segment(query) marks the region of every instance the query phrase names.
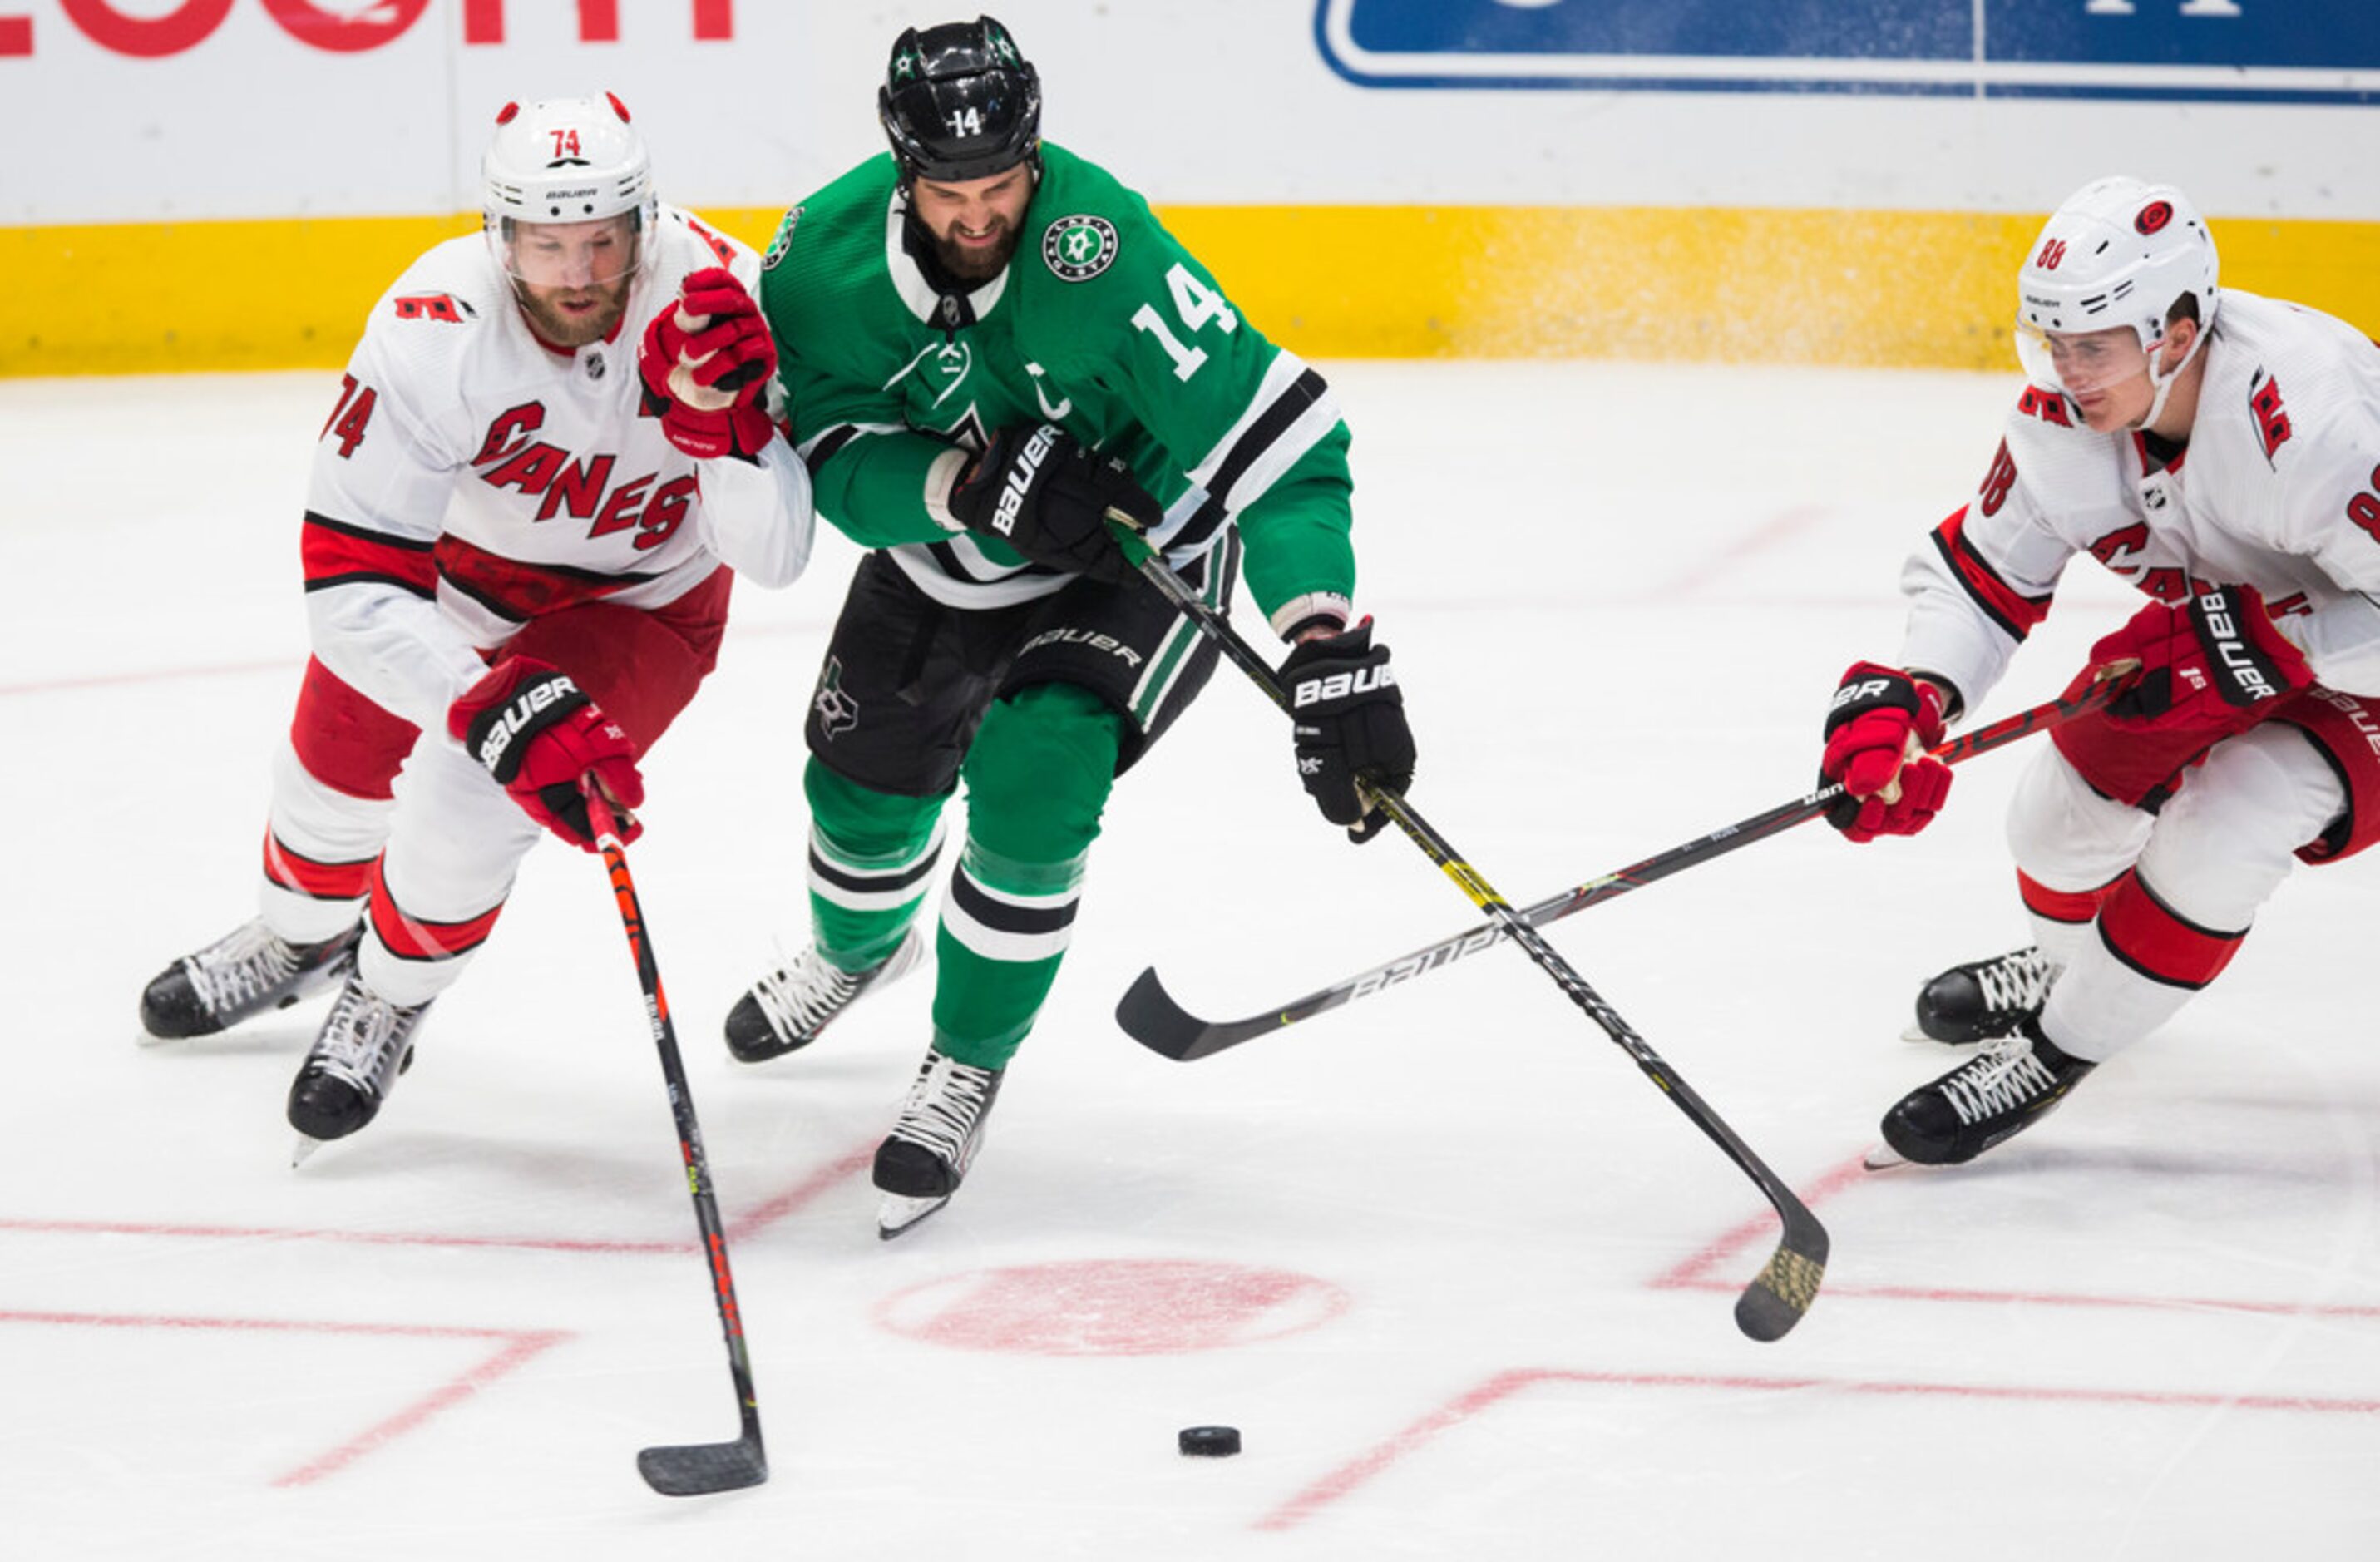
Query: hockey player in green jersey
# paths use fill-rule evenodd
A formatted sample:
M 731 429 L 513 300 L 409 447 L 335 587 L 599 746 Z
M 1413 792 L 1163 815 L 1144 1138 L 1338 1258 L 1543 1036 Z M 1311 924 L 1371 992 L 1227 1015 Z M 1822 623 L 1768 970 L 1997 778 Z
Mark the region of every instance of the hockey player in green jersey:
M 873 1166 L 888 1239 L 942 1206 L 968 1170 L 1005 1068 L 1034 1023 L 1069 943 L 1088 854 L 1109 791 L 1200 691 L 1218 660 L 1211 641 L 1129 567 L 1105 519 L 1121 511 L 1210 604 L 1226 604 L 1239 572 L 1289 651 L 1281 679 L 1297 693 L 1296 763 L 1325 816 L 1367 840 L 1383 822 L 1359 797 L 1358 776 L 1403 788 L 1415 753 L 1386 650 L 1353 616 L 1349 433 L 1321 376 L 1256 331 L 1134 192 L 1095 165 L 1040 140 L 1038 76 L 1000 23 L 984 18 L 901 34 L 878 101 L 891 148 L 789 211 L 764 262 L 762 304 L 777 338 L 794 439 L 811 466 L 819 512 L 867 548 L 832 640 L 807 718 L 811 947 L 749 990 L 725 1023 L 733 1055 L 754 1064 L 808 1046 L 852 1001 L 913 970 L 927 951 L 917 919 L 944 844 L 944 807 L 965 782 L 965 835 L 941 909 L 930 1048 Z

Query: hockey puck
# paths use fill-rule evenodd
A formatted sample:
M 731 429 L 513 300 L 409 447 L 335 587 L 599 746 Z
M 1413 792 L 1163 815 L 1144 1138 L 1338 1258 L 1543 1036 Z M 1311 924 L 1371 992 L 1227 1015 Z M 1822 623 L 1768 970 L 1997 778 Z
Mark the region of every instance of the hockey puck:
M 1178 1434 L 1178 1446 L 1182 1455 L 1196 1457 L 1225 1457 L 1238 1454 L 1242 1447 L 1241 1434 L 1237 1428 L 1225 1425 L 1207 1425 L 1183 1429 Z

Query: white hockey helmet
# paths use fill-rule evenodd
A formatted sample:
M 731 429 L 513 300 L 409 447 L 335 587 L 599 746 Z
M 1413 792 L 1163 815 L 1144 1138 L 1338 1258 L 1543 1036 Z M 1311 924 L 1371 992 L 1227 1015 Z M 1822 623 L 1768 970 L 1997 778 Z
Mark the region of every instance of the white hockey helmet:
M 510 270 L 506 251 L 511 223 L 579 223 L 632 214 L 642 263 L 650 258 L 657 210 L 649 152 L 620 98 L 608 92 L 600 97 L 543 100 L 527 106 L 508 102 L 496 116 L 496 129 L 481 160 L 485 228 L 499 262 Z
M 2214 324 L 2219 299 L 2216 250 L 2203 218 L 2189 199 L 2174 187 L 2118 176 L 2098 179 L 2073 194 L 2052 214 L 2035 238 L 2019 275 L 2016 342 L 2019 359 L 2030 377 L 2047 386 L 2062 388 L 2050 362 L 2046 335 L 2088 333 L 2129 325 L 2150 359 L 2155 398 L 2145 421 L 2154 421 L 2181 364 L 2160 376 L 2154 359 L 2166 336 L 2168 317 L 2183 296 L 2194 297 L 2199 335 L 2189 354 L 2193 357 Z

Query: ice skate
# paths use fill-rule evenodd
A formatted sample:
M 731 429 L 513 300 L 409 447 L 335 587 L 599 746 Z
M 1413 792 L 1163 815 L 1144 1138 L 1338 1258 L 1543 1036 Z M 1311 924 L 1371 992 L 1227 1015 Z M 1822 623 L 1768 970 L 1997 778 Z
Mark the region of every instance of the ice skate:
M 196 953 L 183 957 L 147 984 L 140 1004 L 140 1022 L 149 1040 L 179 1040 L 216 1033 L 268 1009 L 285 1008 L 334 984 L 348 966 L 360 933 L 359 925 L 320 944 L 293 944 L 276 935 L 260 917 Z
M 287 1102 L 287 1120 L 299 1134 L 292 1164 L 301 1164 L 321 1143 L 351 1135 L 372 1121 L 395 1080 L 412 1063 L 412 1035 L 430 1004 L 403 1007 L 378 996 L 351 970 L 319 1036 L 292 1084 Z
M 865 971 L 847 972 L 823 959 L 815 946 L 806 949 L 791 964 L 766 974 L 735 1005 L 725 1022 L 726 1045 L 737 1060 L 758 1064 L 809 1045 L 842 1011 L 864 994 L 899 979 L 916 967 L 924 956 L 925 943 L 921 930 L 913 924 L 890 958 Z
M 876 1152 L 872 1180 L 883 1195 L 879 1213 L 879 1237 L 887 1240 L 903 1233 L 945 1205 L 961 1182 L 981 1143 L 985 1122 L 999 1089 L 1003 1071 L 971 1068 L 930 1047 L 892 1130 Z
M 1881 1125 L 1887 1147 L 1901 1159 L 1925 1165 L 1961 1165 L 2016 1134 L 2053 1108 L 2096 1066 L 2064 1053 L 2043 1036 L 2036 1022 L 2027 1019 L 2014 1035 L 1993 1040 L 1977 1055 L 1933 1082 L 1908 1094 L 1886 1115 Z M 1865 1163 L 1872 1168 L 1895 1163 L 1872 1152 Z
M 1914 1023 L 1903 1032 L 1903 1040 L 1960 1045 L 2014 1034 L 2023 1020 L 2038 1013 L 2058 970 L 2035 946 L 2028 946 L 1997 958 L 1956 965 L 1926 982 L 1916 999 Z

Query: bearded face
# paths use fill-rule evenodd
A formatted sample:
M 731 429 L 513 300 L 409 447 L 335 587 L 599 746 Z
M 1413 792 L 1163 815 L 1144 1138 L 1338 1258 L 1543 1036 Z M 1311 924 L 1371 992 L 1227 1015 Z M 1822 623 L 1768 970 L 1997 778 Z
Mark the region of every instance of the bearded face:
M 504 251 L 519 303 L 536 335 L 556 348 L 574 348 L 608 337 L 623 318 L 637 273 L 638 240 L 633 216 L 625 214 L 599 221 L 571 224 L 516 224 Z
M 953 277 L 977 284 L 997 276 L 1014 256 L 1035 187 L 1030 165 L 1020 164 L 999 174 L 973 180 L 948 183 L 917 178 L 911 192 L 912 209 L 932 240 L 939 262 Z

